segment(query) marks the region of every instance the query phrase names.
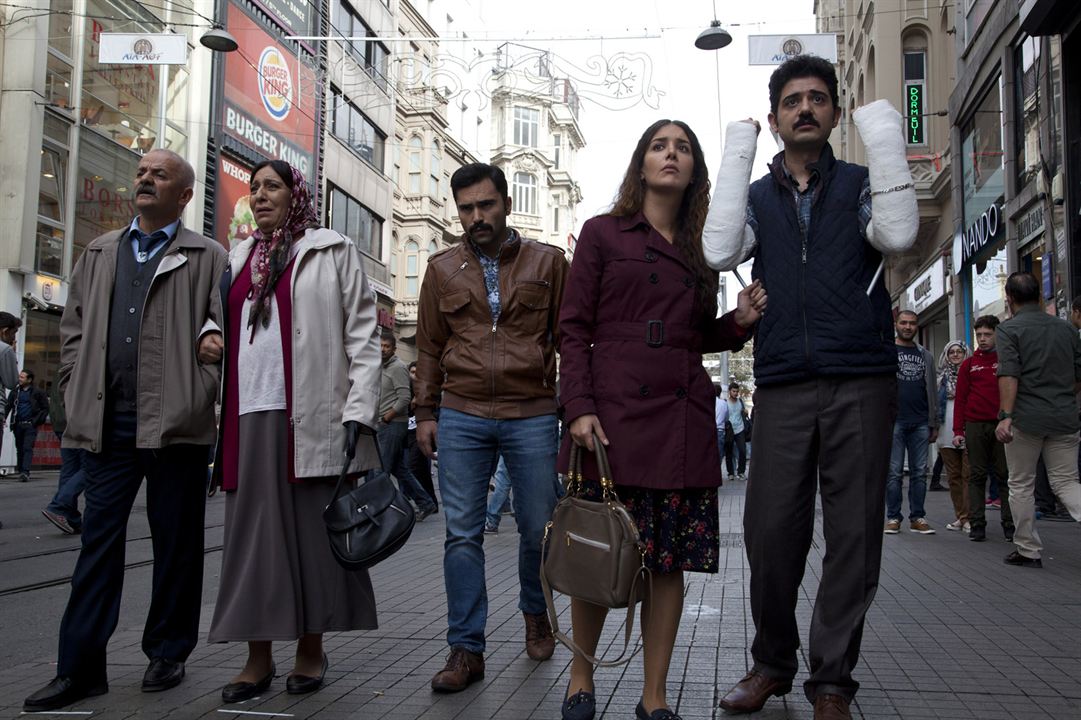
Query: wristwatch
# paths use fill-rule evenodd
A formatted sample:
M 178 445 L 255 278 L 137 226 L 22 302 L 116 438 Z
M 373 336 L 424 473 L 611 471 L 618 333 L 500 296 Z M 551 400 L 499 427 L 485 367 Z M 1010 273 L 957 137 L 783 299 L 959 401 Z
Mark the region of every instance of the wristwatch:
M 1013 413 L 1002 410 L 1000 410 L 998 414 L 998 420 L 1013 419 Z

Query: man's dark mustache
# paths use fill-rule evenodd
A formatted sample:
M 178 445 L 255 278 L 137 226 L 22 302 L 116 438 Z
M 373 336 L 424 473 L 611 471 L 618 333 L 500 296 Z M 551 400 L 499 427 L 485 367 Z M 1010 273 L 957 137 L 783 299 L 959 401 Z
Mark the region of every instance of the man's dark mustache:
M 796 123 L 794 127 L 798 129 L 799 128 L 805 126 L 819 127 L 819 123 L 814 119 L 809 117 L 807 118 L 800 118 Z
M 478 222 L 471 226 L 470 227 L 468 232 L 472 235 L 473 234 L 480 231 L 485 231 L 492 232 L 493 228 L 488 223 Z
M 136 187 L 136 194 L 140 194 L 146 192 L 152 195 L 156 194 L 152 185 L 143 184 Z

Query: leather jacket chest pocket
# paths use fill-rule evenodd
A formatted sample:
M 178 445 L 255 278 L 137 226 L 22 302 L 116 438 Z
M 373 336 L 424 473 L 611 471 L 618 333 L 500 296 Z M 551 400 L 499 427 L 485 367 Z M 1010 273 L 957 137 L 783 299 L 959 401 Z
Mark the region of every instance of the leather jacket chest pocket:
M 537 332 L 546 328 L 551 300 L 550 284 L 546 281 L 522 281 L 517 284 L 515 295 L 515 302 L 517 309 L 518 322 L 526 332 Z
M 470 312 L 471 295 L 469 289 L 463 289 L 446 294 L 439 298 L 439 309 L 452 331 L 459 335 L 477 322 Z

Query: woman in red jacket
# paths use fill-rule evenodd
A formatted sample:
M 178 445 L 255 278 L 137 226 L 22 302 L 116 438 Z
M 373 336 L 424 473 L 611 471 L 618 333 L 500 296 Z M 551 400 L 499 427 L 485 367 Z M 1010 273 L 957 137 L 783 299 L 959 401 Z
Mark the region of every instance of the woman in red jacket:
M 644 689 L 635 714 L 645 720 L 675 719 L 666 702 L 666 677 L 682 610 L 683 571 L 718 572 L 718 489 L 721 479 L 715 426 L 713 385 L 702 364 L 702 353 L 741 348 L 766 306 L 766 293 L 757 282 L 740 293 L 737 310 L 716 319 L 718 274 L 708 269 L 701 248 L 701 233 L 709 203 L 710 185 L 700 144 L 691 129 L 683 122 L 662 120 L 650 126 L 640 138 L 611 212 L 588 220 L 579 237 L 560 314 L 561 400 L 570 431 L 561 447 L 560 468 L 566 472 L 571 441 L 592 450 L 594 432 L 607 447 L 617 493 L 635 519 L 646 549 L 646 563 L 653 570 L 652 594 L 643 605 Z M 595 716 L 593 665 L 578 655 L 574 658 L 562 717 L 583 720 Z M 573 640 L 587 652 L 594 655 L 607 609 L 572 599 Z M 585 475 L 597 479 L 591 463 L 585 463 Z

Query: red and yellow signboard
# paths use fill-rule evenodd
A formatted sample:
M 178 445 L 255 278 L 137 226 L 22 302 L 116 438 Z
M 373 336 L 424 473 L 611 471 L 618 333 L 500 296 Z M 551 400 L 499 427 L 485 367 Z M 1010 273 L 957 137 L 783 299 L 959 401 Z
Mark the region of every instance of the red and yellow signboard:
M 235 245 L 249 237 L 256 228 L 249 203 L 250 166 L 223 154 L 218 159 L 217 184 L 215 188 L 215 238 L 228 249 L 232 249 Z
M 239 7 L 229 4 L 227 14 L 227 29 L 238 41 L 240 51 L 227 54 L 224 61 L 224 92 L 221 104 L 221 127 L 223 132 L 264 157 L 283 160 L 298 168 L 305 175 L 312 186 L 316 187 L 315 164 L 317 143 L 316 100 L 319 91 L 314 71 L 291 50 L 278 42 Z

